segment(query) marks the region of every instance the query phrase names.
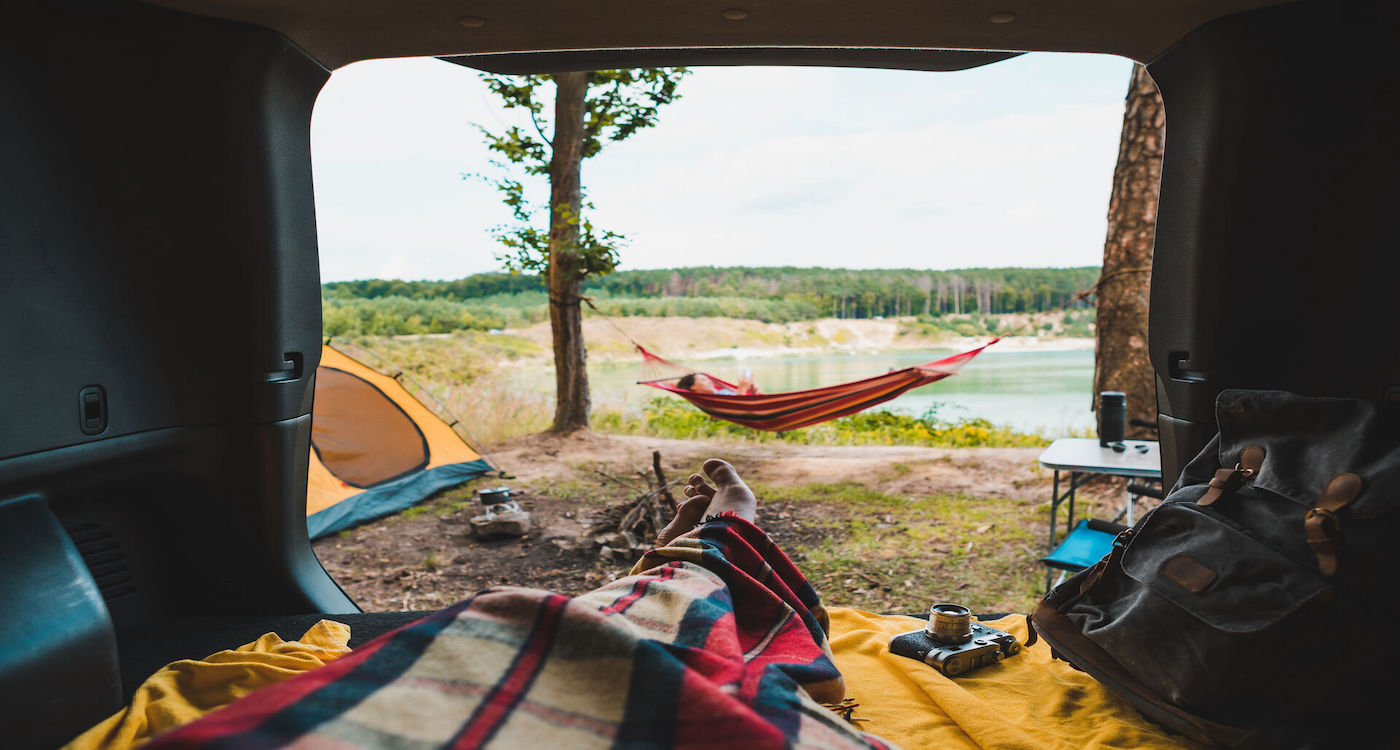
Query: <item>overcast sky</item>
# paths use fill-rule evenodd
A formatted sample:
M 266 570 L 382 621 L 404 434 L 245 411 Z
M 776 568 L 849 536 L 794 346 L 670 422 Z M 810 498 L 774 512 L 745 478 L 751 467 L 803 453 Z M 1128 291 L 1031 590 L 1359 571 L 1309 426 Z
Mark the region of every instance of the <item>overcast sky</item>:
M 595 226 L 625 234 L 630 241 L 621 253 L 623 269 L 705 265 L 781 265 L 866 268 L 1093 265 L 1100 262 L 1110 186 L 1131 62 L 1118 57 L 1064 54 L 1032 54 L 966 72 L 940 73 L 804 68 L 698 68 L 680 85 L 681 99 L 662 111 L 659 124 L 583 163 L 583 179 Z M 322 275 L 325 281 L 367 278 L 450 279 L 501 268 L 491 230 L 510 219 L 493 190 L 467 174 L 493 174 L 476 122 L 494 129 L 515 120 L 494 103 L 472 70 L 431 59 L 361 62 L 336 71 L 318 99 L 311 128 Z

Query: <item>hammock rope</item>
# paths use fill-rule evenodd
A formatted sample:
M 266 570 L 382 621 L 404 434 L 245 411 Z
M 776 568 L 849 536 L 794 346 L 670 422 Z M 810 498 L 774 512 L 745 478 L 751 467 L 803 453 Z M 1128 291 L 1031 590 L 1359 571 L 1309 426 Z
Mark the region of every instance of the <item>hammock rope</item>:
M 1092 295 L 1098 294 L 1106 282 L 1123 275 L 1137 273 L 1151 273 L 1151 266 L 1118 269 L 1107 274 L 1101 274 L 1100 278 L 1090 287 L 1079 292 L 1063 303 L 1050 310 L 1033 314 L 1020 326 L 1002 335 L 1007 337 L 1019 335 L 1024 331 L 1033 331 L 1036 320 L 1055 313 L 1063 311 L 1072 305 Z
M 912 389 L 933 383 L 954 374 L 979 353 L 1000 339 L 995 338 L 980 347 L 921 365 L 903 368 L 862 380 L 820 388 L 771 394 L 732 395 L 699 393 L 678 387 L 671 383 L 695 371 L 650 352 L 595 306 L 591 298 L 580 295 L 579 300 L 584 302 L 633 345 L 643 358 L 642 377 L 638 383 L 680 396 L 711 416 L 757 430 L 780 432 L 806 427 L 859 412 L 895 398 Z M 738 391 L 737 385 L 705 373 L 719 388 Z
M 711 416 L 754 429 L 779 432 L 802 428 L 859 412 L 898 397 L 909 390 L 933 383 L 956 373 L 969 361 L 1001 338 L 996 336 L 980 347 L 924 364 L 895 370 L 866 379 L 826 387 L 772 394 L 705 394 L 678 387 L 673 382 L 695 371 L 650 352 L 594 305 L 592 298 L 580 295 L 580 299 L 642 354 L 642 377 L 636 383 L 680 396 Z M 1044 315 L 1059 311 L 1099 291 L 1104 283 L 1117 276 L 1151 271 L 1151 267 L 1132 267 L 1104 274 L 1091 286 Z M 721 389 L 737 391 L 739 386 L 704 372 Z M 1005 335 L 1014 335 L 1033 326 L 1037 315 L 1033 315 L 1026 323 Z
M 779 432 L 801 428 L 856 413 L 893 399 L 912 389 L 927 385 L 957 373 L 965 364 L 999 339 L 995 338 L 980 347 L 927 363 L 895 370 L 862 380 L 820 388 L 771 394 L 733 395 L 698 393 L 670 384 L 681 375 L 650 376 L 638 383 L 680 396 L 711 416 L 754 429 Z M 664 370 L 693 372 L 637 346 L 643 357 L 643 376 Z M 721 388 L 738 390 L 736 385 L 707 374 Z

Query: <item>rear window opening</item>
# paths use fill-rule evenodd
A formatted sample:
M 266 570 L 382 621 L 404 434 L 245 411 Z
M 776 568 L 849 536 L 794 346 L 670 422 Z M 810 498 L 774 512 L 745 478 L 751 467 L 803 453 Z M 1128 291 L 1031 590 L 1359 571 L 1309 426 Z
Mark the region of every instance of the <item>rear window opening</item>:
M 1043 514 L 1026 510 L 1049 492 L 1050 474 L 1029 471 L 1041 446 L 1051 436 L 1092 434 L 1093 307 L 1072 298 L 1097 279 L 1131 62 L 1099 55 L 1033 54 L 953 73 L 794 67 L 694 68 L 654 124 L 582 163 L 582 180 L 594 225 L 626 235 L 617 271 L 586 282 L 583 289 L 606 314 L 583 311 L 594 432 L 559 445 L 539 436 L 551 426 L 554 392 L 547 295 L 536 277 L 504 273 L 495 233 L 513 217 L 490 182 L 500 176 L 480 130 L 535 129 L 529 117 L 502 108 L 472 70 L 438 60 L 373 61 L 337 70 L 319 98 L 312 128 L 326 334 L 361 346 L 422 382 L 509 476 L 489 473 L 391 516 L 315 540 L 323 565 L 368 609 L 427 608 L 446 604 L 486 585 L 511 582 L 579 594 L 623 572 L 643 538 L 594 528 L 656 481 L 643 442 L 661 437 L 704 440 L 737 460 L 769 454 L 791 437 L 739 435 L 679 399 L 642 387 L 630 337 L 674 361 L 737 383 L 746 369 L 762 390 L 780 392 L 848 382 L 936 359 L 1011 332 L 1041 347 L 1023 352 L 1006 343 L 959 374 L 822 429 L 833 445 L 867 442 L 853 463 L 792 457 L 817 473 L 762 468 L 768 529 L 839 602 L 880 611 L 924 611 L 937 590 L 959 585 L 976 611 L 1025 611 L 1042 586 Z M 534 519 L 533 529 L 519 539 L 475 539 L 469 520 L 486 512 L 482 492 L 504 487 Z M 895 455 L 917 429 L 967 444 L 1008 446 L 1006 454 Z M 696 467 L 678 442 L 658 451 L 664 477 L 680 480 Z M 544 178 L 520 178 L 536 202 L 547 194 Z M 927 566 L 941 560 L 958 564 L 930 576 Z M 544 92 L 542 117 L 551 118 L 552 94 Z M 912 529 L 908 539 L 888 536 L 895 526 Z
M 904 268 L 1097 265 L 1131 62 L 1107 56 L 1037 53 L 963 71 L 945 73 L 802 67 L 697 67 L 679 84 L 680 99 L 660 111 L 657 124 L 583 162 L 583 179 L 595 223 L 629 237 L 620 269 L 745 265 Z M 469 175 L 495 176 L 478 124 L 495 131 L 533 125 L 492 98 L 473 70 L 436 59 L 362 61 L 335 72 L 317 100 L 312 135 L 323 282 L 357 279 L 452 279 L 500 269 L 490 230 L 511 219 L 494 190 Z

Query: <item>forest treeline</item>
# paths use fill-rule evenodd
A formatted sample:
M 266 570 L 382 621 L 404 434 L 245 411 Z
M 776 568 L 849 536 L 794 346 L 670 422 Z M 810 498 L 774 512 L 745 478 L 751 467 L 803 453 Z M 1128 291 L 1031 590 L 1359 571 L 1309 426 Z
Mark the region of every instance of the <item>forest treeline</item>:
M 823 318 L 863 318 L 909 316 L 932 318 L 950 315 L 1048 312 L 1057 309 L 1094 284 L 1100 273 L 1098 267 L 965 269 L 945 271 L 903 269 L 869 270 L 781 267 L 694 267 L 686 268 L 622 271 L 590 280 L 583 290 L 605 314 L 623 316 L 737 317 L 774 323 Z M 450 281 L 358 280 L 323 284 L 323 326 L 331 335 L 441 333 L 466 329 L 484 330 L 531 324 L 547 318 L 547 297 L 538 276 L 488 272 Z

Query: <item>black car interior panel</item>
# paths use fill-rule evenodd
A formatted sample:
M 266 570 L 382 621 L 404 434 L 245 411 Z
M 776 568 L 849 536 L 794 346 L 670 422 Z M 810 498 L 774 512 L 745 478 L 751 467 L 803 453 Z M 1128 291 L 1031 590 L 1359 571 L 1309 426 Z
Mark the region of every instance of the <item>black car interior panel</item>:
M 1151 295 L 1149 347 L 1157 376 L 1164 477 L 1167 486 L 1214 432 L 1213 399 L 1225 387 L 1282 389 L 1305 395 L 1355 397 L 1400 408 L 1400 327 L 1396 321 L 1396 280 L 1400 272 L 1392 221 L 1400 194 L 1392 113 L 1400 109 L 1400 72 L 1389 58 L 1396 48 L 1397 10 L 1384 4 L 1322 2 L 1288 5 L 1218 20 L 1195 32 L 1148 66 L 1163 95 L 1167 129 Z
M 773 5 L 791 21 L 725 25 L 700 13 L 709 3 L 606 1 L 588 18 L 551 17 L 535 3 L 495 3 L 475 12 L 515 21 L 487 24 L 481 37 L 456 22 L 463 6 L 444 2 L 216 0 L 122 1 L 54 0 L 9 13 L 0 28 L 0 700 L 11 748 L 53 748 L 118 708 L 140 679 L 164 663 L 245 642 L 270 629 L 293 639 L 322 613 L 340 614 L 359 643 L 413 618 L 414 613 L 363 613 L 322 569 L 306 536 L 305 499 L 314 375 L 321 351 L 320 285 L 309 133 L 313 105 L 331 70 L 357 60 L 390 55 L 442 56 L 467 66 L 514 71 L 641 64 L 812 64 L 959 70 L 1042 49 L 1124 54 L 1147 63 L 1164 96 L 1168 125 L 1152 291 L 1150 336 L 1167 484 L 1211 435 L 1213 398 L 1224 388 L 1279 388 L 1309 395 L 1353 396 L 1400 409 L 1400 325 L 1396 325 L 1397 104 L 1396 11 L 1382 1 L 1086 2 L 1073 8 L 1023 3 L 1022 26 L 996 31 L 985 24 L 991 3 L 896 0 L 872 4 L 820 3 L 831 15 Z

